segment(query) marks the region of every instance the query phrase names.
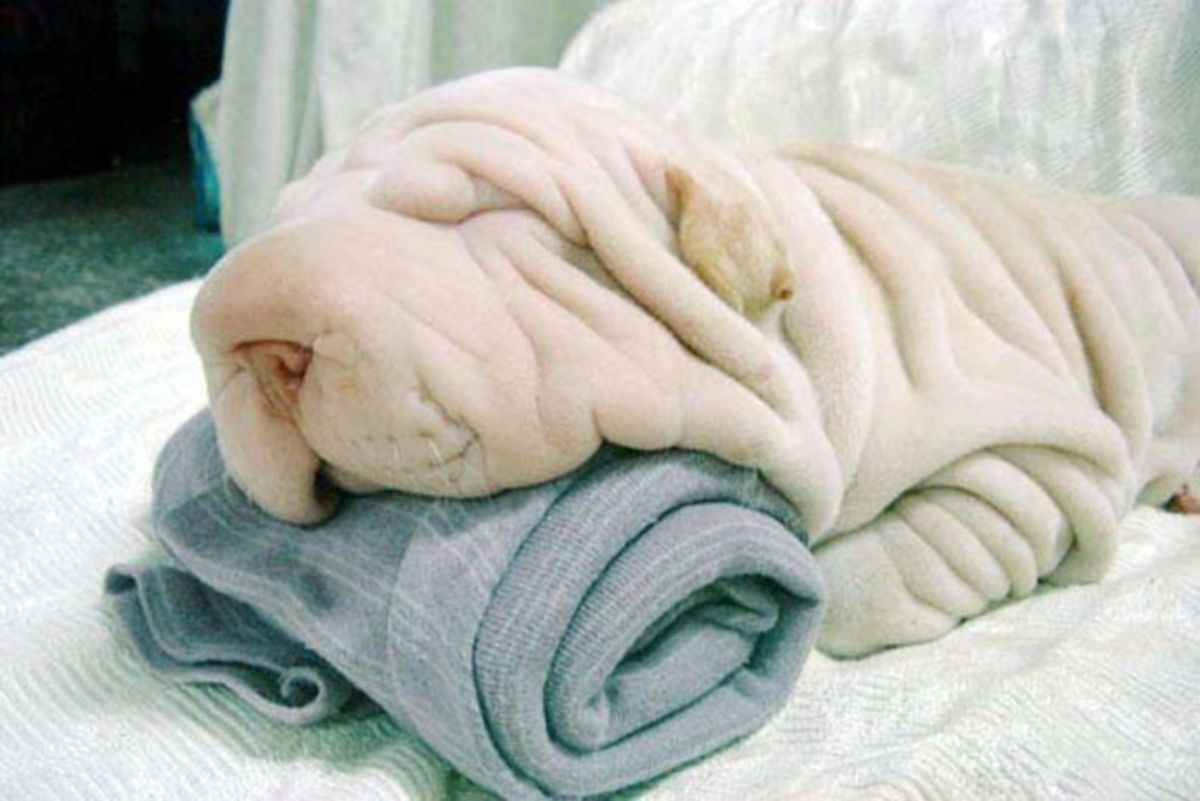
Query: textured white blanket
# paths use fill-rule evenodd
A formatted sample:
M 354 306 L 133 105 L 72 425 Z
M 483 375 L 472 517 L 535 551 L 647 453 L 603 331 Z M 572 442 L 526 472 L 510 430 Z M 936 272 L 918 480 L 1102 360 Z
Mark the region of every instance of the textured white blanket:
M 378 114 L 351 146 L 330 156 L 283 195 L 273 229 L 233 251 L 208 278 L 192 319 L 225 456 L 236 478 L 267 510 L 292 521 L 318 521 L 335 503 L 330 483 L 356 492 L 385 487 L 442 495 L 476 495 L 553 478 L 579 465 L 604 440 L 639 449 L 690 447 L 758 468 L 794 502 L 812 531 L 833 598 L 822 646 L 851 655 L 933 637 L 1006 597 L 1029 595 L 1038 580 L 1095 581 L 1109 565 L 1118 524 L 1138 500 L 1159 504 L 1183 484 L 1200 457 L 1200 202 L 1184 198 L 1118 201 L 838 147 L 798 146 L 774 156 L 730 153 L 668 130 L 606 92 L 551 71 L 512 69 L 437 88 Z
M 200 369 L 187 340 L 187 313 L 197 287 L 188 283 L 111 310 L 0 360 L 0 539 L 6 547 L 0 578 L 0 798 L 33 801 L 137 799 L 283 801 L 483 801 L 488 797 L 453 773 L 426 748 L 382 718 L 299 729 L 272 723 L 227 691 L 165 684 L 150 673 L 101 610 L 100 587 L 108 564 L 144 554 L 151 541 L 141 522 L 149 505 L 152 462 L 170 432 L 205 403 Z M 1125 521 L 1112 569 L 1099 584 L 1038 590 L 1033 597 L 968 623 L 935 642 L 841 663 L 815 655 L 786 708 L 756 736 L 633 795 L 651 801 L 709 799 L 859 801 L 926 799 L 1129 799 L 1200 798 L 1200 614 L 1200 521 L 1142 509 Z

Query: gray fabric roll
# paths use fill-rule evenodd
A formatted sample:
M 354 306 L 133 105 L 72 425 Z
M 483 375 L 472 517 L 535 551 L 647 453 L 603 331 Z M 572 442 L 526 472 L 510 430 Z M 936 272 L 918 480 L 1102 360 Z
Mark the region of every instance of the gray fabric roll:
M 638 783 L 711 752 L 760 727 L 787 697 L 813 644 L 822 609 L 823 589 L 790 506 L 754 473 L 685 450 L 643 454 L 609 448 L 576 472 L 554 482 L 480 499 L 456 500 L 389 494 L 345 498 L 335 517 L 318 527 L 301 528 L 273 519 L 254 506 L 226 476 L 209 414 L 203 413 L 181 427 L 166 446 L 156 467 L 153 516 L 157 535 L 171 556 L 150 564 L 114 566 L 104 588 L 127 632 L 150 665 L 172 680 L 225 685 L 267 715 L 296 725 L 380 707 L 474 781 L 509 798 L 594 795 Z

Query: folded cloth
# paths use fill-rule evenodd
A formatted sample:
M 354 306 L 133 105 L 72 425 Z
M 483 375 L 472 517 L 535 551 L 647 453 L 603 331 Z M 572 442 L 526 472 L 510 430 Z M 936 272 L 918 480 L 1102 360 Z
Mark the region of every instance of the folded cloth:
M 235 480 L 264 508 L 289 520 L 315 520 L 331 512 L 333 497 L 322 477 L 351 492 L 384 488 L 463 497 L 554 479 L 580 466 L 604 441 L 640 450 L 690 448 L 759 470 L 794 506 L 810 533 L 831 594 L 822 647 L 844 655 L 936 637 L 1002 599 L 1030 594 L 1039 580 L 1092 581 L 1104 574 L 1114 551 L 1119 523 L 1136 502 L 1161 503 L 1180 487 L 1200 458 L 1200 200 L 1181 197 L 1103 198 L 840 146 L 805 145 L 770 154 L 734 153 L 669 130 L 611 94 L 553 71 L 515 70 L 482 75 L 434 89 L 379 113 L 354 142 L 283 193 L 272 230 L 234 250 L 208 277 L 194 307 L 193 325 L 222 449 Z
M 822 608 L 822 586 L 791 507 L 755 474 L 702 454 L 680 451 L 641 454 L 605 448 L 582 469 L 550 483 L 480 499 L 452 500 L 388 494 L 350 498 L 324 525 L 301 529 L 264 514 L 229 480 L 217 448 L 212 419 L 206 411 L 185 424 L 166 445 L 155 470 L 154 527 L 170 558 L 146 565 L 121 565 L 110 570 L 105 589 L 134 643 L 150 664 L 174 680 L 221 683 L 280 721 L 305 723 L 378 705 L 422 738 L 466 776 L 509 798 L 598 794 L 639 782 L 707 754 L 757 728 L 784 702 L 810 650 Z

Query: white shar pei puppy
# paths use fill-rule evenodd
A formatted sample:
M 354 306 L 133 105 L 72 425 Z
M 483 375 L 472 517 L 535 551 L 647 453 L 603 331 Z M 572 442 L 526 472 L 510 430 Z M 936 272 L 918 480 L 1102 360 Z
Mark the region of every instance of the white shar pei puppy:
M 1127 199 L 1079 196 L 1045 186 L 838 146 L 807 145 L 772 154 L 732 153 L 668 130 L 612 95 L 552 71 L 522 69 L 486 74 L 436 88 L 376 115 L 355 140 L 284 191 L 271 229 L 230 252 L 209 275 L 194 308 L 193 323 L 223 452 L 235 480 L 264 509 L 291 522 L 316 523 L 331 513 L 339 491 L 399 490 L 441 496 L 475 496 L 555 478 L 585 462 L 604 441 L 636 449 L 689 448 L 757 469 L 796 506 L 809 528 L 832 598 L 821 643 L 841 656 L 932 638 L 1004 598 L 1029 594 L 1041 578 L 1070 582 L 1097 580 L 1113 554 L 1119 523 L 1137 502 L 1161 504 L 1184 486 L 1200 455 L 1200 200 L 1175 197 Z

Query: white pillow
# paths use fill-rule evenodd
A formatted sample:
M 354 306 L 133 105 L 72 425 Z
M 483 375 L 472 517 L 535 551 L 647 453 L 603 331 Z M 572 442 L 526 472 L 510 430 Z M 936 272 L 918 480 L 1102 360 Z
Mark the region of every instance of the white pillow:
M 913 156 L 962 163 L 1114 194 L 1165 191 L 1200 193 L 1200 3 L 1184 0 L 1133 3 L 1128 0 L 976 0 L 926 0 L 904 3 L 876 0 L 627 0 L 600 13 L 575 39 L 561 62 L 564 69 L 609 87 L 671 122 L 684 124 L 718 138 L 766 147 L 799 138 L 847 141 Z

